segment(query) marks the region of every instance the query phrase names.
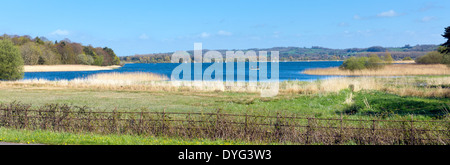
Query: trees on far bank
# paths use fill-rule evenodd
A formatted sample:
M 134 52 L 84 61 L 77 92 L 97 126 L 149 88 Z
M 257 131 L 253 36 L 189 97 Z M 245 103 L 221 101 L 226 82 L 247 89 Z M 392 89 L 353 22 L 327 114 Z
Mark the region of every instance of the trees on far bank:
M 111 48 L 105 47 L 103 48 L 99 47 L 95 48 L 90 45 L 88 46 L 83 46 L 82 44 L 73 42 L 67 39 L 59 41 L 52 42 L 43 37 L 36 37 L 33 39 L 29 36 L 24 36 L 8 35 L 4 34 L 6 35 L 0 36 L 0 40 L 9 40 L 18 48 L 25 65 L 38 65 L 69 64 L 78 64 L 97 65 L 101 66 L 116 65 L 120 64 L 120 60 Z

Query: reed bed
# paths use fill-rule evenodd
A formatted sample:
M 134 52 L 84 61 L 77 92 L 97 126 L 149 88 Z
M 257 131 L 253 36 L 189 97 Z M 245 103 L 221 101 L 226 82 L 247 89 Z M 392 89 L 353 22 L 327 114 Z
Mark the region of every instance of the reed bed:
M 249 82 L 236 82 L 230 85 L 220 81 L 168 81 L 167 77 L 150 73 L 111 73 L 103 74 L 104 73 L 90 76 L 84 79 L 65 80 L 51 81 L 43 79 L 38 79 L 14 81 L 0 81 L 0 88 L 20 87 L 29 88 L 40 88 L 47 89 L 51 88 L 78 89 L 118 90 L 137 91 L 158 91 L 181 92 L 234 92 L 259 93 L 263 90 L 266 90 L 268 85 L 274 85 L 269 82 L 247 83 Z M 443 98 L 450 98 L 450 76 L 430 77 L 348 77 L 332 78 L 308 82 L 300 81 L 283 81 L 278 83 L 279 94 L 311 94 L 337 92 L 350 88 L 354 91 L 367 90 L 376 90 L 383 91 L 403 96 L 434 97 Z
M 368 69 L 352 71 L 348 70 L 342 70 L 336 67 L 331 68 L 309 69 L 302 72 L 303 73 L 313 75 L 324 75 L 357 76 L 403 76 L 426 75 L 450 75 L 450 68 L 445 65 L 441 64 L 428 65 L 414 64 L 395 64 L 391 65 L 386 65 L 383 69 L 373 70 Z
M 50 104 L 36 109 L 30 109 L 31 105 L 14 103 L 0 105 L 0 126 L 14 129 L 47 130 L 61 132 L 89 132 L 103 134 L 134 135 L 151 136 L 178 137 L 189 139 L 216 139 L 285 144 L 323 144 L 327 145 L 348 144 L 369 145 L 373 144 L 382 145 L 423 145 L 427 144 L 440 145 L 448 145 L 450 141 L 450 122 L 447 117 L 440 120 L 432 120 L 426 121 L 414 120 L 414 116 L 406 116 L 393 121 L 380 118 L 366 119 L 349 119 L 344 116 L 337 118 L 317 118 L 313 116 L 308 116 L 292 114 L 283 114 L 279 113 L 275 116 L 248 113 L 244 114 L 224 114 L 220 110 L 215 113 L 189 113 L 151 112 L 143 110 L 139 112 L 120 112 L 116 111 L 110 112 L 92 112 L 86 107 L 73 107 L 65 105 Z
M 24 72 L 52 72 L 71 71 L 86 71 L 105 70 L 112 70 L 120 67 L 122 67 L 118 65 L 108 66 L 103 66 L 83 65 L 25 65 L 24 68 Z

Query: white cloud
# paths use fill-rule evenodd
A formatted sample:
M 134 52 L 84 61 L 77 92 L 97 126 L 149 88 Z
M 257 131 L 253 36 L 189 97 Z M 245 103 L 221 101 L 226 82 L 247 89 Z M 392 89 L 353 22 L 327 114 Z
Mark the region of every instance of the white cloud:
M 353 19 L 358 20 L 363 19 L 358 15 L 354 15 Z
M 279 38 L 281 33 L 279 31 L 275 31 L 275 33 L 274 31 L 272 37 L 277 38 Z
M 50 34 L 53 35 L 66 36 L 70 34 L 71 33 L 67 30 L 61 30 L 59 29 L 55 31 Z
M 145 34 L 140 35 L 139 38 L 140 39 L 145 40 L 150 38 L 144 33 Z
M 388 10 L 390 11 L 383 12 L 378 14 L 377 16 L 380 17 L 394 17 L 400 15 L 398 13 L 393 10 Z
M 211 34 L 206 32 L 204 32 L 200 34 L 200 37 L 203 38 L 207 38 L 211 36 Z
M 436 17 L 430 16 L 426 16 L 422 18 L 421 21 L 422 22 L 428 22 L 436 19 Z
M 340 27 L 348 27 L 349 25 L 349 24 L 345 22 L 342 22 L 337 25 Z
M 220 31 L 219 30 L 217 34 L 223 36 L 231 36 L 232 34 L 232 33 L 227 31 L 221 30 Z

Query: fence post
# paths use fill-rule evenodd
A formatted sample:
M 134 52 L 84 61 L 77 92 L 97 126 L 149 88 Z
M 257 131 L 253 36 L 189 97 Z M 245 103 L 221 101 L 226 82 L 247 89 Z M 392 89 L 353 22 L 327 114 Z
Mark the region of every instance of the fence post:
M 142 134 L 143 132 L 143 115 L 144 113 L 142 109 L 140 116 L 140 120 L 139 133 Z
M 30 107 L 29 105 L 25 110 L 25 119 L 24 128 L 26 129 L 28 125 L 28 110 Z
M 117 126 L 116 115 L 117 111 L 116 113 L 117 108 L 116 107 L 113 111 L 112 122 L 111 120 L 112 126 L 112 130 L 110 131 L 114 131 L 119 135 L 118 127 Z
M 339 137 L 339 141 L 337 142 L 341 143 L 343 138 L 342 139 L 343 131 L 343 115 L 341 111 L 340 118 L 340 126 Z
M 90 124 L 91 121 L 90 116 L 92 115 L 91 111 L 89 111 L 88 116 L 87 123 L 88 131 L 91 132 L 91 122 Z
M 245 123 L 244 132 L 244 136 L 247 137 L 248 122 L 248 115 L 246 111 L 245 118 Z
M 308 124 L 306 128 L 307 128 L 306 135 L 306 139 L 305 144 L 309 144 L 310 143 L 309 140 L 311 129 L 310 131 L 311 123 L 311 118 L 308 117 L 307 120 L 308 120 Z
M 161 128 L 163 135 L 165 131 L 165 110 L 167 109 L 164 109 L 162 115 L 162 121 L 161 125 L 162 123 L 162 128 Z
M 277 112 L 276 121 L 275 126 L 274 124 L 275 128 L 275 134 L 278 141 L 280 141 L 279 134 L 279 123 L 280 121 L 279 116 L 279 112 Z
M 376 120 L 375 119 L 371 121 L 373 122 L 372 125 L 372 135 L 371 140 L 372 144 L 375 144 L 375 140 L 376 140 L 375 136 L 376 126 Z
M 410 120 L 411 125 L 410 136 L 410 138 L 412 145 L 415 145 L 415 141 L 414 128 L 414 124 L 413 113 L 411 116 L 411 122 Z
M 218 109 L 216 115 L 216 121 L 214 134 L 214 138 L 218 138 L 219 136 L 218 130 L 220 121 L 220 113 L 221 109 Z

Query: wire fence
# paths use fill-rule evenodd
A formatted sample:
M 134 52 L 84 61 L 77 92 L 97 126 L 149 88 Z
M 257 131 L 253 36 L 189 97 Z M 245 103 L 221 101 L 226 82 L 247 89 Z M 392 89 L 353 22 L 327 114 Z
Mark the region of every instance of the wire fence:
M 150 112 L 146 111 L 136 112 L 120 112 L 115 110 L 111 112 L 90 111 L 85 107 L 76 107 L 55 104 L 43 106 L 38 109 L 31 109 L 29 105 L 16 104 L 5 105 L 0 106 L 0 126 L 17 129 L 46 130 L 69 132 L 90 132 L 104 134 L 121 134 L 164 136 L 175 137 L 238 140 L 295 144 L 359 144 L 366 145 L 370 144 L 383 145 L 417 145 L 432 144 L 447 145 L 450 141 L 450 122 L 447 117 L 440 120 L 415 120 L 413 115 L 398 120 L 370 119 L 350 119 L 343 115 L 337 118 L 321 118 L 282 114 L 272 115 L 244 114 L 229 114 L 218 111 L 213 113 L 171 112 Z

